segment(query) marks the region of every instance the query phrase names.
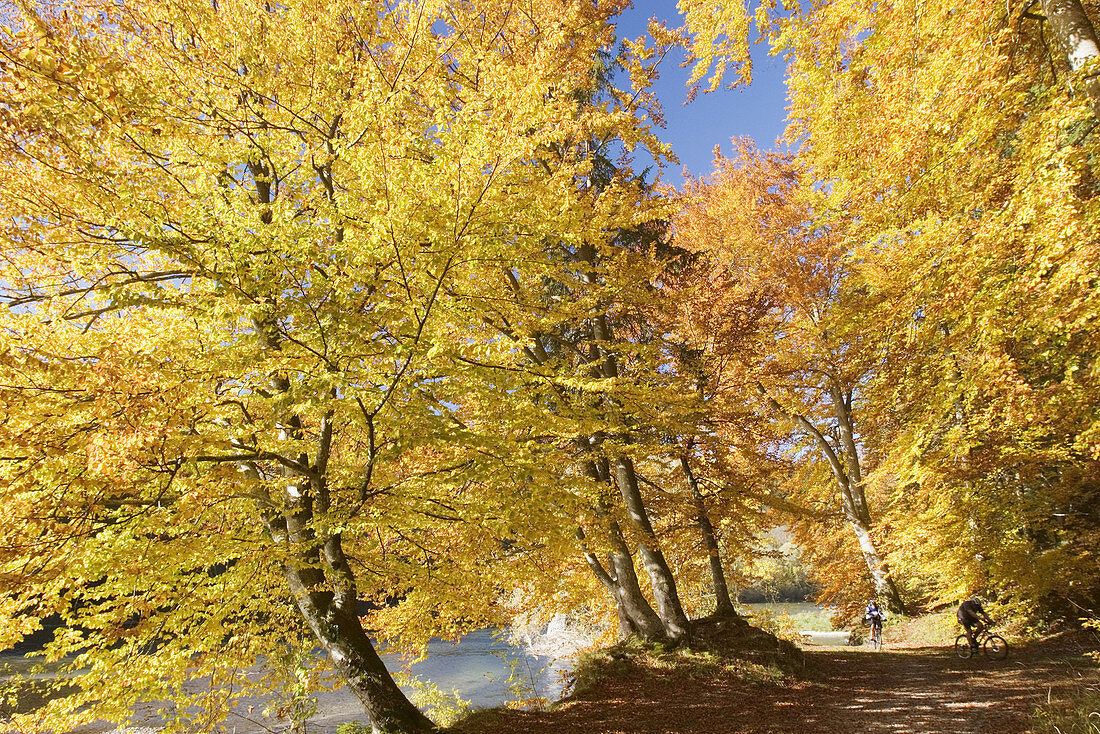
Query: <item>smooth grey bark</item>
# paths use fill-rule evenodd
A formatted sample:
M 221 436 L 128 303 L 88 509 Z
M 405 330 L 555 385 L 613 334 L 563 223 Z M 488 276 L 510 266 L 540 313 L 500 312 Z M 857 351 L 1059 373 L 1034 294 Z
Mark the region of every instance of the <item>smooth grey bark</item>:
M 604 568 L 597 556 L 584 546 L 584 531 L 578 528 L 577 538 L 582 542 L 582 549 L 589 567 L 614 598 L 620 623 L 620 630 L 624 636 L 635 634 L 649 641 L 659 641 L 667 638 L 668 634 L 662 619 L 650 604 L 641 590 L 634 564 L 633 557 L 617 522 L 606 517 L 607 511 L 600 507 L 599 512 L 604 518 L 609 549 L 607 554 L 608 568 Z M 587 473 L 597 482 L 606 483 L 609 478 L 609 468 L 592 461 L 586 463 Z
M 377 654 L 359 619 L 357 611 L 357 591 L 354 574 L 343 551 L 341 538 L 337 533 L 320 539 L 312 529 L 315 501 L 322 478 L 306 479 L 292 476 L 293 469 L 283 468 L 288 480 L 282 499 L 285 509 L 280 512 L 272 511 L 268 502 L 262 516 L 272 542 L 290 551 L 282 566 L 283 573 L 296 606 L 320 645 L 330 657 L 348 688 L 360 702 L 376 734 L 421 734 L 435 730 L 434 724 L 415 707 L 399 689 Z M 253 465 L 249 470 L 255 477 L 259 475 Z
M 1100 55 L 1100 45 L 1093 25 L 1079 0 L 1042 0 L 1042 10 L 1064 50 L 1072 70 L 1077 71 L 1089 61 Z
M 1080 0 L 1042 0 L 1042 10 L 1066 55 L 1067 60 L 1072 70 L 1077 71 L 1100 55 L 1100 45 L 1095 28 L 1088 16 Z M 1095 69 L 1084 79 L 1084 91 L 1093 101 L 1094 115 L 1100 119 L 1100 69 Z
M 356 607 L 354 586 L 346 586 L 337 593 L 316 590 L 326 581 L 321 571 L 289 567 L 283 568 L 298 609 L 323 648 L 332 660 L 348 688 L 357 698 L 371 722 L 375 734 L 418 734 L 435 731 L 435 725 L 411 703 L 398 687 L 375 650 L 360 622 Z M 326 560 L 323 565 L 335 575 L 351 578 L 350 568 L 343 556 L 339 536 L 330 536 L 324 544 Z
M 641 591 L 632 556 L 617 523 L 611 523 L 609 535 L 613 545 L 608 554 L 609 563 L 613 571 L 617 589 L 616 598 L 627 614 L 634 632 L 646 640 L 655 641 L 664 640 L 668 635 L 662 620 Z
M 805 416 L 789 411 L 773 398 L 767 398 L 770 405 L 795 423 L 814 440 L 829 464 L 840 499 L 841 509 L 856 539 L 872 580 L 877 595 L 885 597 L 889 609 L 897 613 L 908 611 L 887 564 L 876 546 L 872 534 L 873 523 L 863 487 L 858 451 L 855 441 L 851 411 L 851 394 L 833 380 L 829 392 L 834 413 L 838 422 L 839 446 L 835 448 L 813 422 Z M 766 395 L 762 385 L 759 390 Z
M 595 555 L 582 549 L 589 567 L 613 596 L 620 619 L 620 626 L 650 639 L 661 637 L 679 640 L 687 634 L 688 622 L 679 599 L 673 575 L 661 551 L 640 491 L 632 461 L 627 457 L 615 457 L 613 477 L 602 458 L 600 467 L 590 460 L 586 461 L 585 470 L 597 483 L 608 484 L 613 481 L 620 493 L 635 536 L 639 538 L 638 552 L 650 582 L 663 632 L 659 635 L 652 629 L 652 608 L 640 590 L 631 554 L 622 533 L 615 524 L 609 534 L 611 549 L 608 557 L 609 569 L 604 569 Z M 586 353 L 575 347 L 574 351 L 586 362 L 591 377 L 611 379 L 619 376 L 617 357 L 605 346 L 614 342 L 607 315 L 601 314 L 590 319 L 591 333 L 595 343 L 590 344 Z M 548 353 L 536 334 L 530 346 L 523 346 L 524 353 L 533 364 L 542 365 L 548 361 Z M 587 244 L 578 248 L 577 261 L 594 267 L 596 260 L 595 247 Z M 591 453 L 601 440 L 590 435 L 576 440 L 582 453 Z M 505 273 L 509 288 L 519 296 L 521 290 L 514 275 Z M 598 286 L 598 277 L 593 268 L 583 276 L 589 285 Z M 513 336 L 509 326 L 496 327 L 509 336 Z
M 606 568 L 595 553 L 588 549 L 584 528 L 577 528 L 576 535 L 583 555 L 589 568 L 613 598 L 622 636 L 637 635 L 649 641 L 667 640 L 668 635 L 664 624 L 641 590 L 634 566 L 633 557 L 617 522 L 608 518 L 608 513 L 602 502 L 597 511 L 605 525 L 604 530 L 609 548 Z M 610 485 L 612 480 L 608 461 L 601 458 L 599 462 L 589 459 L 583 462 L 584 472 L 598 485 Z M 544 365 L 550 358 L 537 333 L 530 345 L 522 347 L 526 356 L 535 365 Z M 575 442 L 582 455 L 591 453 L 595 443 L 594 437 L 580 437 Z M 519 293 L 519 285 L 514 276 L 507 272 L 508 285 L 515 293 Z M 564 401 L 568 396 L 562 395 Z
M 615 459 L 615 480 L 631 523 L 638 535 L 638 552 L 651 585 L 659 616 L 670 639 L 676 641 L 683 639 L 689 632 L 688 621 L 679 598 L 674 577 L 663 555 L 642 496 L 632 460 L 624 455 Z M 605 315 L 601 315 L 592 320 L 593 335 L 599 344 L 594 355 L 594 368 L 600 376 L 610 379 L 620 376 L 615 355 L 601 345 L 612 344 L 612 332 Z M 594 283 L 594 276 L 590 273 L 588 277 Z
M 296 606 L 307 625 L 369 717 L 375 734 L 423 734 L 437 728 L 401 691 L 383 664 L 359 619 L 357 608 L 357 587 L 354 573 L 343 551 L 341 536 L 337 533 L 318 536 L 314 529 L 317 516 L 329 512 L 327 469 L 333 442 L 333 424 L 329 414 L 322 420 L 314 458 L 304 453 L 292 458 L 280 457 L 279 473 L 285 482 L 278 500 L 269 495 L 260 502 L 263 523 L 273 543 L 286 551 L 282 571 Z M 290 414 L 281 420 L 280 429 L 286 436 L 302 441 L 306 435 L 298 415 Z M 271 324 L 257 321 L 254 326 L 269 350 L 281 349 L 280 338 Z M 271 375 L 271 388 L 274 394 L 288 394 L 291 386 L 285 375 Z M 257 480 L 260 475 L 256 464 L 249 464 L 245 470 Z
M 680 602 L 674 577 L 664 557 L 642 498 L 632 460 L 627 457 L 618 457 L 615 462 L 616 482 L 633 525 L 640 534 L 638 545 L 639 554 L 652 586 L 658 614 L 671 640 L 676 641 L 684 638 L 689 632 L 688 620 Z
M 852 393 L 843 389 L 835 380 L 830 390 L 835 415 L 837 419 L 840 449 L 845 461 L 845 472 L 840 475 L 835 475 L 841 494 L 845 515 L 861 549 L 876 589 L 876 593 L 886 598 L 889 608 L 894 612 L 905 613 L 906 607 L 891 575 L 887 564 L 877 549 L 871 534 L 872 520 L 865 494 L 858 450 L 855 441 L 851 409 L 852 403 Z M 824 437 L 820 436 L 827 448 L 831 449 Z
M 720 554 L 720 549 L 715 531 L 705 507 L 704 499 L 697 480 L 690 466 L 690 460 L 686 452 L 680 455 L 681 468 L 687 480 L 692 495 L 693 505 L 696 512 L 696 523 L 702 537 L 707 552 L 716 600 L 715 614 L 726 616 L 737 615 L 731 599 Z

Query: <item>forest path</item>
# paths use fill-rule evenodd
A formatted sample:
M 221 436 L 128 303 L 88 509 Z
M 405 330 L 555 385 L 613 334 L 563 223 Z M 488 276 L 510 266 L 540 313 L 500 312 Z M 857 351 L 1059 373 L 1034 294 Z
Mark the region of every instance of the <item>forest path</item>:
M 603 682 L 596 690 L 551 712 L 509 712 L 488 726 L 476 729 L 479 734 L 561 734 L 587 732 L 609 734 L 761 734 L 765 733 L 832 734 L 887 732 L 898 734 L 1022 734 L 1030 730 L 1033 712 L 1049 696 L 1098 678 L 1096 667 L 1079 653 L 1067 650 L 1013 650 L 1005 661 L 992 661 L 982 656 L 968 660 L 958 659 L 951 648 L 892 648 L 888 645 L 879 653 L 866 648 L 823 648 L 807 650 L 808 663 L 815 672 L 809 680 L 783 685 L 751 685 L 731 675 L 689 679 L 641 674 Z

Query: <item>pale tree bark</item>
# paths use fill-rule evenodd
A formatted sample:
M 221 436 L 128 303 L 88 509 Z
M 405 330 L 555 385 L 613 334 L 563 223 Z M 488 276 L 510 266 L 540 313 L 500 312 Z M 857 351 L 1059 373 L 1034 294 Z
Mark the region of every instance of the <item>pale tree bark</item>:
M 737 616 L 729 591 L 720 554 L 720 548 L 715 530 L 706 510 L 704 498 L 694 473 L 691 468 L 689 455 L 685 451 L 680 457 L 681 467 L 689 486 L 696 515 L 696 523 L 702 537 L 709 561 L 712 581 L 716 599 L 715 616 Z
M 594 462 L 588 462 L 588 474 L 599 483 L 613 483 L 618 489 L 638 547 L 638 553 L 650 583 L 657 609 L 656 614 L 663 628 L 662 636 L 676 642 L 688 634 L 688 621 L 680 602 L 674 577 L 664 557 L 639 488 L 639 484 L 632 460 L 628 457 L 615 457 L 613 475 L 605 464 L 602 473 Z M 627 608 L 637 632 L 648 639 L 656 639 L 649 628 L 651 619 L 645 609 L 653 610 L 641 594 L 634 569 L 632 556 L 622 534 L 615 525 L 615 531 L 609 534 L 612 547 L 609 559 L 617 582 L 616 587 L 609 587 L 620 609 Z M 595 448 L 594 438 L 582 439 L 588 450 Z M 615 370 L 613 358 L 606 358 L 603 362 Z M 591 568 L 592 562 L 589 553 L 587 557 Z
M 286 564 L 284 573 L 298 609 L 321 646 L 332 660 L 348 688 L 358 699 L 369 719 L 375 734 L 420 734 L 436 730 L 434 724 L 412 704 L 398 687 L 375 650 L 359 619 L 356 606 L 356 586 L 337 534 L 323 540 L 323 560 L 312 550 L 303 554 L 302 565 Z M 310 543 L 308 536 L 288 531 L 286 539 L 289 543 Z M 316 564 L 319 559 L 321 568 L 310 568 L 304 565 L 307 561 Z M 280 530 L 276 528 L 271 535 L 278 540 Z M 335 592 L 325 589 L 326 582 L 335 587 Z
M 649 641 L 659 641 L 667 638 L 667 633 L 660 617 L 654 610 L 641 590 L 634 565 L 634 561 L 617 523 L 610 523 L 609 536 L 612 546 L 608 553 L 608 559 L 614 583 L 612 594 L 615 598 L 621 622 L 625 619 L 629 624 L 629 632 Z
M 1079 0 L 1042 0 L 1042 9 L 1055 35 L 1061 44 L 1072 69 L 1076 72 L 1089 61 L 1100 55 L 1100 47 L 1095 29 L 1084 8 Z
M 300 614 L 369 718 L 375 734 L 421 734 L 435 730 L 435 726 L 400 690 L 378 655 L 358 616 L 356 579 L 343 551 L 342 538 L 338 533 L 318 536 L 314 529 L 318 516 L 329 512 L 327 470 L 333 439 L 331 416 L 327 416 L 322 420 L 314 458 L 303 453 L 293 458 L 279 457 L 279 471 L 283 480 L 283 491 L 277 499 L 268 494 L 261 503 L 261 516 L 272 542 L 286 551 L 282 571 Z M 305 432 L 298 416 L 289 414 L 279 427 L 286 437 L 304 442 Z M 256 323 L 270 349 L 280 349 L 280 341 L 269 324 Z M 272 390 L 277 394 L 286 394 L 290 389 L 290 382 L 280 374 L 272 377 Z M 259 469 L 251 462 L 245 469 L 256 480 L 260 479 Z
M 671 640 L 676 642 L 686 637 L 689 630 L 688 621 L 680 601 L 674 577 L 664 557 L 642 498 L 632 460 L 627 457 L 619 457 L 615 463 L 616 481 L 633 526 L 638 533 L 638 551 L 652 587 L 658 614 Z
M 829 464 L 840 500 L 841 509 L 850 528 L 856 538 L 877 594 L 885 598 L 890 609 L 898 613 L 906 613 L 906 606 L 887 564 L 877 547 L 872 536 L 873 522 L 864 492 L 858 450 L 855 440 L 851 412 L 851 393 L 844 391 L 834 380 L 829 392 L 835 416 L 838 422 L 839 446 L 834 447 L 820 429 L 807 417 L 785 409 L 775 398 L 767 397 L 771 407 L 797 424 L 817 445 Z M 760 391 L 766 395 L 766 390 L 760 385 Z
M 643 500 L 633 462 L 629 457 L 621 456 L 615 459 L 615 480 L 632 524 L 638 535 L 638 551 L 650 582 L 659 615 L 671 640 L 678 641 L 688 634 L 688 621 L 680 602 L 674 577 L 664 557 Z M 610 379 L 619 377 L 617 359 L 603 346 L 598 346 L 599 363 L 597 367 L 602 377 Z M 593 320 L 593 334 L 599 344 L 604 345 L 612 343 L 612 332 L 605 316 L 601 315 Z M 595 281 L 591 272 L 588 276 L 591 283 Z
M 602 498 L 597 504 L 597 512 L 604 526 L 602 530 L 608 547 L 606 568 L 597 554 L 589 549 L 585 529 L 578 527 L 576 534 L 583 556 L 590 569 L 614 600 L 621 633 L 623 637 L 635 635 L 650 641 L 659 641 L 669 638 L 664 624 L 641 590 L 634 565 L 633 556 L 623 536 L 621 526 L 612 518 Z M 598 461 L 589 458 L 582 463 L 584 473 L 599 486 L 610 487 L 613 481 L 609 460 L 602 458 Z M 533 365 L 543 366 L 551 359 L 538 333 L 532 335 L 530 343 L 522 348 L 525 355 Z M 598 442 L 595 437 L 586 436 L 576 439 L 577 448 L 582 455 L 590 454 Z M 505 276 L 509 287 L 517 296 L 521 295 L 520 285 L 512 273 L 506 271 Z M 515 338 L 515 334 L 506 325 L 495 327 L 510 338 Z M 571 397 L 559 389 L 558 396 L 564 402 L 568 402 Z M 602 372 L 602 366 L 597 365 L 594 369 Z
M 650 641 L 666 640 L 668 634 L 661 618 L 654 610 L 641 590 L 631 553 L 618 523 L 607 517 L 608 512 L 602 505 L 597 511 L 603 516 L 608 544 L 607 569 L 602 565 L 597 555 L 589 550 L 584 543 L 585 537 L 583 529 L 578 528 L 577 535 L 582 544 L 582 551 L 590 568 L 614 599 L 623 637 L 633 634 Z M 590 461 L 586 463 L 586 472 L 594 481 L 607 485 L 610 479 L 610 472 L 607 462 Z
M 279 457 L 279 471 L 284 479 L 283 492 L 277 500 L 269 495 L 261 505 L 261 515 L 270 539 L 287 552 L 281 569 L 300 614 L 370 720 L 374 734 L 419 734 L 435 731 L 435 725 L 402 693 L 383 663 L 361 623 L 357 607 L 358 594 L 355 575 L 345 556 L 340 533 L 317 536 L 315 521 L 329 512 L 328 468 L 335 432 L 331 413 L 322 419 L 313 459 L 304 452 L 295 457 Z M 267 170 L 257 170 L 253 164 L 261 222 L 270 223 L 271 189 Z M 281 351 L 283 339 L 272 321 L 255 320 L 253 324 L 268 350 Z M 291 413 L 282 419 L 280 429 L 284 436 L 305 443 L 306 435 L 300 417 Z M 274 395 L 288 395 L 292 386 L 284 374 L 271 375 L 271 389 Z M 437 286 L 418 325 L 422 330 L 438 291 Z M 373 414 L 366 415 L 373 447 Z M 394 376 L 391 388 L 395 388 L 402 378 L 403 369 Z M 258 479 L 259 471 L 254 463 L 246 470 Z M 367 469 L 367 484 L 374 464 L 373 451 Z M 343 240 L 343 228 L 336 228 L 336 240 Z M 331 180 L 322 176 L 332 197 Z
M 313 531 L 314 501 L 321 478 L 306 479 L 285 466 L 282 471 L 287 480 L 281 501 L 285 508 L 280 513 L 272 510 L 272 497 L 261 502 L 261 517 L 272 541 L 288 551 L 282 570 L 295 604 L 307 625 L 369 717 L 375 734 L 421 734 L 435 730 L 434 724 L 415 707 L 399 689 L 378 655 L 360 622 L 357 610 L 357 590 L 354 575 L 343 552 L 342 539 L 338 534 L 319 539 Z M 244 462 L 241 467 L 259 484 L 262 476 L 254 463 Z
M 1095 28 L 1088 16 L 1080 0 L 1042 0 L 1042 10 L 1065 53 L 1068 63 L 1073 71 L 1077 71 L 1100 55 L 1100 45 Z M 1084 90 L 1093 101 L 1094 113 L 1100 118 L 1100 70 L 1095 70 L 1085 78 Z
M 678 641 L 688 635 L 688 621 L 679 598 L 674 577 L 664 557 L 643 500 L 633 462 L 629 457 L 621 456 L 615 459 L 615 480 L 631 523 L 638 537 L 638 552 L 650 582 L 659 615 L 671 640 Z M 603 378 L 612 379 L 620 376 L 616 357 L 603 346 L 598 346 L 594 368 Z M 592 320 L 593 335 L 600 345 L 612 344 L 613 334 L 605 316 L 601 315 Z M 587 278 L 594 283 L 594 276 L 590 273 Z
M 256 496 L 260 518 L 273 544 L 283 550 L 281 566 L 290 593 L 301 616 L 369 718 L 375 734 L 424 734 L 437 728 L 400 690 L 378 655 L 358 616 L 356 578 L 344 552 L 340 533 L 318 535 L 315 529 L 330 509 L 328 467 L 336 431 L 331 412 L 321 419 L 316 438 L 309 441 L 312 457 L 305 450 L 293 457 L 268 453 L 244 440 L 236 447 L 257 454 L 256 459 L 237 464 L 258 488 Z M 274 173 L 262 163 L 251 163 L 259 221 L 270 225 Z M 267 352 L 278 353 L 288 337 L 279 331 L 275 318 L 254 318 L 253 328 Z M 304 447 L 308 437 L 301 417 L 291 411 L 279 417 L 278 428 L 283 439 L 291 439 Z M 276 373 L 269 375 L 270 391 L 275 396 L 289 395 L 292 385 L 286 374 Z M 420 317 L 419 328 L 423 330 L 450 263 L 441 270 L 437 286 Z M 317 168 L 317 172 L 332 198 L 331 168 Z M 258 461 L 275 463 L 277 469 L 263 476 Z M 397 387 L 409 362 L 393 377 L 390 392 Z M 333 233 L 338 242 L 343 239 L 343 228 L 337 227 Z M 367 416 L 373 446 L 373 415 Z M 338 116 L 330 128 L 330 138 L 339 124 Z M 368 483 L 374 458 L 372 454 L 367 470 Z M 277 481 L 282 489 L 269 489 L 272 481 Z

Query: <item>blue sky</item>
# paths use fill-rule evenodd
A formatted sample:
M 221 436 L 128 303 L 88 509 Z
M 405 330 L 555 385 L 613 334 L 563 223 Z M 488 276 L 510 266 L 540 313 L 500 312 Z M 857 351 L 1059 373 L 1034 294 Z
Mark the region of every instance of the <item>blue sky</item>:
M 671 144 L 681 163 L 693 176 L 704 175 L 712 170 L 713 148 L 719 144 L 728 155 L 730 137 L 750 135 L 761 149 L 773 149 L 784 128 L 786 91 L 783 81 L 784 61 L 768 54 L 766 45 L 753 46 L 753 82 L 750 87 L 733 90 L 720 89 L 705 95 L 700 93 L 694 101 L 686 105 L 688 69 L 679 66 L 683 54 L 671 54 L 664 59 L 655 88 L 660 98 L 667 126 L 658 132 L 661 138 Z M 617 29 L 620 37 L 635 38 L 644 33 L 649 17 L 657 17 L 673 28 L 682 24 L 674 0 L 635 0 L 635 7 L 620 18 Z M 663 177 L 666 182 L 679 186 L 682 180 L 678 170 L 670 170 Z

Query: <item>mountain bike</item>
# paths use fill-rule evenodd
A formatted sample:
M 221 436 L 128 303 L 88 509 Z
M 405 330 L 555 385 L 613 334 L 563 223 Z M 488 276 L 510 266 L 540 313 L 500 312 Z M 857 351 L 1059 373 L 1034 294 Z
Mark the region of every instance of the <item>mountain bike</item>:
M 991 659 L 996 660 L 1003 660 L 1008 654 L 1008 645 L 1004 638 L 986 629 L 983 629 L 974 636 L 978 649 Z M 959 634 L 955 641 L 955 650 L 958 657 L 965 659 L 972 657 L 976 651 L 971 647 L 965 634 Z
M 872 622 L 871 627 L 871 642 L 874 650 L 877 651 L 881 649 L 882 645 L 882 627 L 883 629 L 882 623 Z

